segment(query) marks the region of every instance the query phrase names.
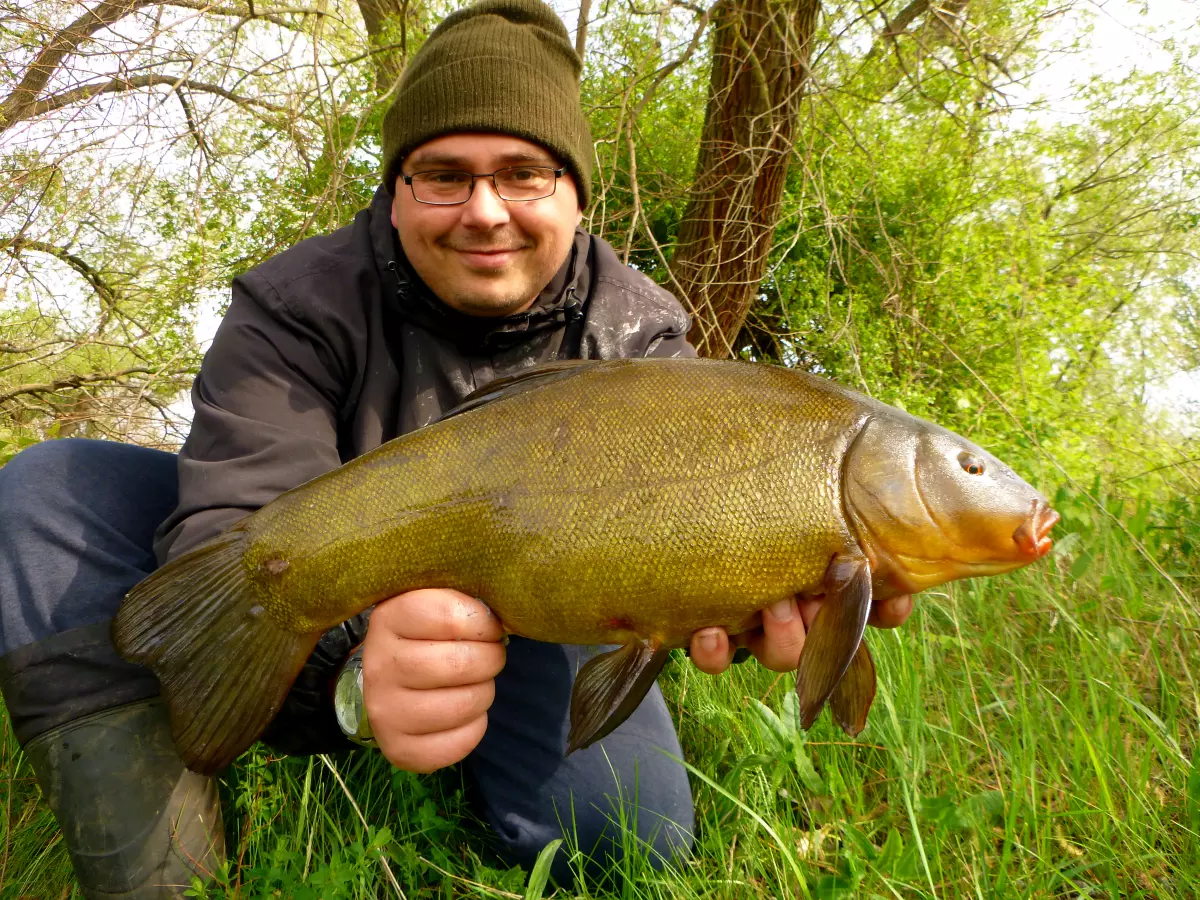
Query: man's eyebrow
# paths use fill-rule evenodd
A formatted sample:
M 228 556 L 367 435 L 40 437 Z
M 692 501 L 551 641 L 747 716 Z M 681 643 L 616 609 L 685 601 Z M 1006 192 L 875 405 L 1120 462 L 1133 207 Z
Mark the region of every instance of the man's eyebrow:
M 427 166 L 464 169 L 468 168 L 467 161 L 462 157 L 449 154 L 433 153 L 419 153 L 409 158 L 408 162 L 414 166 L 429 167 Z M 494 159 L 498 167 L 523 163 L 536 163 L 556 167 L 560 164 L 548 154 L 520 150 L 499 155 Z

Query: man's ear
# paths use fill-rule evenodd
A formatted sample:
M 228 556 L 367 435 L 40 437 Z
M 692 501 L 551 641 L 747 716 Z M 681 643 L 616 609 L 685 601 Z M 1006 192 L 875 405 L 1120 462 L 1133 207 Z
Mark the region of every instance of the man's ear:
M 582 207 L 579 207 L 577 211 L 576 227 L 579 227 L 582 221 L 584 213 L 583 212 Z

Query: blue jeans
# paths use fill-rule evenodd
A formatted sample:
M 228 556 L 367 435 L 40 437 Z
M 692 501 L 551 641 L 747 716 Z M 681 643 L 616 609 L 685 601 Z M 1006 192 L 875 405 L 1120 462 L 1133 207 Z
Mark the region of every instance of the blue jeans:
M 155 529 L 176 505 L 176 457 L 168 453 L 111 442 L 68 439 L 35 444 L 0 469 L 0 683 L 17 738 L 24 741 L 67 721 L 157 693 L 157 683 L 148 671 L 120 660 L 108 639 L 108 625 L 126 592 L 156 567 L 151 545 Z M 664 859 L 689 851 L 692 839 L 693 807 L 685 769 L 662 752 L 681 758 L 679 742 L 657 685 L 636 712 L 604 741 L 564 758 L 571 687 L 588 649 L 512 639 L 484 738 L 464 763 L 478 786 L 486 817 L 510 855 L 528 867 L 545 844 L 569 831 L 596 860 L 619 855 L 613 823 L 621 814 Z M 560 854 L 553 871 L 557 879 L 567 876 L 566 859 Z

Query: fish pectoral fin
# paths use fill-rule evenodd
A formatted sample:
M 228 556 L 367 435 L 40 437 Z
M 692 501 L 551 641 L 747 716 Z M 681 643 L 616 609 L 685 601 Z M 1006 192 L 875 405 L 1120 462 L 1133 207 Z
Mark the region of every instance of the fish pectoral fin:
M 832 716 L 845 733 L 852 737 L 857 736 L 865 727 L 868 713 L 876 694 L 876 670 L 867 643 L 864 637 L 845 673 L 834 688 L 828 702 Z
M 258 604 L 242 563 L 245 533 L 234 529 L 167 564 L 130 591 L 113 621 L 113 643 L 124 658 L 149 667 L 157 676 L 169 713 L 173 739 L 184 763 L 194 771 L 211 775 L 228 764 L 255 741 L 277 713 L 297 675 L 317 643 L 321 633 L 303 634 L 285 630 L 276 625 Z
M 588 661 L 578 672 L 572 693 L 567 754 L 586 747 L 605 737 L 621 724 L 640 704 L 669 658 L 670 651 L 643 641 L 635 641 L 615 650 L 601 654 Z
M 810 727 L 854 660 L 862 641 L 871 604 L 872 594 L 871 572 L 867 560 L 860 556 L 839 555 L 833 559 L 825 575 L 825 597 L 807 635 L 798 666 L 796 690 L 798 695 L 802 728 Z

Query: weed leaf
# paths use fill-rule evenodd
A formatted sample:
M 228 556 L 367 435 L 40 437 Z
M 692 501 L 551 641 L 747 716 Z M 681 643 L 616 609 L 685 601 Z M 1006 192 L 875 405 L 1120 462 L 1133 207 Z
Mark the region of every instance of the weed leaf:
M 543 893 L 548 882 L 552 863 L 556 852 L 563 842 L 563 839 L 555 839 L 547 844 L 540 852 L 530 875 L 524 896 L 524 900 L 541 900 Z

